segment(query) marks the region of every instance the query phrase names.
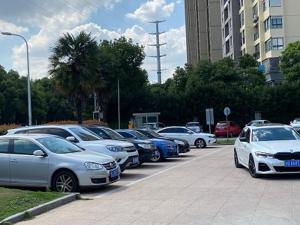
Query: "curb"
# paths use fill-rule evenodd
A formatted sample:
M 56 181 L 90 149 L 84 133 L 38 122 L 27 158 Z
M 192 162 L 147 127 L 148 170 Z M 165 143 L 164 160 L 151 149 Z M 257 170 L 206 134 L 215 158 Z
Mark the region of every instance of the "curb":
M 6 218 L 4 220 L 0 221 L 0 225 L 3 225 L 7 223 L 10 224 L 16 223 L 28 218 L 28 214 L 33 217 L 49 211 L 55 208 L 57 208 L 64 205 L 76 200 L 80 197 L 80 194 L 78 193 L 72 193 L 57 199 L 51 201 L 40 205 L 22 212 L 16 214 Z

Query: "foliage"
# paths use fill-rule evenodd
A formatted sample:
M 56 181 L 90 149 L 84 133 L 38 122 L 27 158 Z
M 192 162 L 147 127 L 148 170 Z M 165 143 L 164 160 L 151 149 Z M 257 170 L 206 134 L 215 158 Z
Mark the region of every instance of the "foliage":
M 288 45 L 286 49 L 282 52 L 282 56 L 280 60 L 280 67 L 286 81 L 289 82 L 299 81 L 300 79 L 300 41 L 296 41 L 298 42 L 291 43 Z
M 52 55 L 50 58 L 51 70 L 49 71 L 58 86 L 70 99 L 76 109 L 78 123 L 82 124 L 82 115 L 83 105 L 86 101 L 89 94 L 91 94 L 95 87 L 96 78 L 99 73 L 99 52 L 96 41 L 91 36 L 91 34 L 87 34 L 81 31 L 76 37 L 68 33 L 59 39 L 56 45 L 52 50 Z

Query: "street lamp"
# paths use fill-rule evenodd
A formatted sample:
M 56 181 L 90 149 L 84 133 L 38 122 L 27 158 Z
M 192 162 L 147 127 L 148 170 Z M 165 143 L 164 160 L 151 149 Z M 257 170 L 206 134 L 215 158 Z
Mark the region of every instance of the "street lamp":
M 28 123 L 30 127 L 32 124 L 32 116 L 31 99 L 31 91 L 30 78 L 29 61 L 29 51 L 28 44 L 25 38 L 22 36 L 21 35 L 8 32 L 1 32 L 2 35 L 12 36 L 16 36 L 22 38 L 24 41 L 26 45 L 27 57 L 27 86 L 28 104 Z

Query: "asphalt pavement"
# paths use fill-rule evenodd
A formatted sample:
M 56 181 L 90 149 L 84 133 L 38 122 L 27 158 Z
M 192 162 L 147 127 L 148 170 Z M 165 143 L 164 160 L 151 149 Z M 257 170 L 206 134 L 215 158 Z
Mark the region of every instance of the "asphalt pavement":
M 216 146 L 203 149 L 195 149 L 179 158 L 160 163 L 147 163 L 140 168 L 127 170 L 124 173 L 120 181 L 107 187 L 82 193 L 83 199 L 53 210 L 30 220 L 19 223 L 19 225 L 99 225 L 122 225 L 164 225 L 168 224 L 185 225 L 189 224 L 208 225 L 296 225 L 300 225 L 300 176 L 272 176 L 260 179 L 251 178 L 246 169 L 235 169 L 233 162 L 233 146 Z

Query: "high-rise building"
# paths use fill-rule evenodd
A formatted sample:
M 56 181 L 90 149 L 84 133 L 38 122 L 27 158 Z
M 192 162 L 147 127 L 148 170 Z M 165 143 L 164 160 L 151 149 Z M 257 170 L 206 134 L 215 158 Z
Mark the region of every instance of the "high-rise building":
M 241 48 L 240 25 L 240 18 L 239 14 L 240 6 L 240 1 L 238 0 L 220 0 L 221 8 L 221 19 L 222 39 L 223 57 L 229 57 L 233 59 L 234 59 L 238 58 L 241 54 Z
M 201 60 L 205 60 L 216 61 L 222 58 L 222 46 L 221 31 L 220 8 L 220 0 L 185 0 L 186 29 L 187 49 L 187 60 L 189 64 L 197 64 Z
M 240 8 L 239 15 L 240 13 L 241 26 L 240 30 L 241 34 L 241 41 L 242 43 L 241 48 L 242 54 L 246 53 L 254 55 L 258 62 L 262 64 L 265 72 L 267 81 L 271 83 L 280 81 L 282 77 L 279 70 L 279 58 L 283 49 L 290 43 L 300 39 L 300 28 L 298 30 L 300 18 L 300 4 L 299 0 L 240 0 Z

